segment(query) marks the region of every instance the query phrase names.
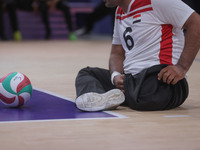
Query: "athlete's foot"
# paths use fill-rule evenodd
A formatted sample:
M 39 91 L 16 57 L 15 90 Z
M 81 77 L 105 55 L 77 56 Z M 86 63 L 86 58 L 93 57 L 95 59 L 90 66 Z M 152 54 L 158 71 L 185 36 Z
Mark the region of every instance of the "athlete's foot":
M 78 109 L 85 111 L 98 111 L 109 110 L 117 108 L 120 104 L 124 102 L 125 98 L 124 94 L 118 89 L 114 89 L 102 94 L 101 94 L 90 92 L 91 93 L 86 93 L 78 97 L 75 102 Z

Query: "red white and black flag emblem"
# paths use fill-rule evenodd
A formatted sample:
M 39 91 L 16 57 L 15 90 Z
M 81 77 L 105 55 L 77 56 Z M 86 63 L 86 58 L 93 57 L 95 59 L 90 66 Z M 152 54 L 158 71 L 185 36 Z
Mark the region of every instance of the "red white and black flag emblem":
M 141 22 L 141 14 L 136 14 L 138 15 L 133 16 L 133 24 L 140 22 Z

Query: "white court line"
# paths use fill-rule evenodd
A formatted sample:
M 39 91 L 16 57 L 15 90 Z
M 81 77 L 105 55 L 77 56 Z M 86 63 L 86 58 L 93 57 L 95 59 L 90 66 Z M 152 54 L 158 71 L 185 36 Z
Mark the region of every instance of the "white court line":
M 188 115 L 166 115 L 163 117 L 170 118 L 179 118 L 184 117 L 182 118 L 187 117 L 191 117 Z
M 43 119 L 39 120 L 29 120 L 15 121 L 0 121 L 0 124 L 5 123 L 27 123 L 42 122 L 53 122 L 57 121 L 55 122 L 62 121 L 74 121 L 89 120 L 87 121 L 94 120 L 100 120 L 105 119 L 103 120 L 108 119 L 121 119 L 123 118 L 117 117 L 104 117 L 106 118 L 102 117 L 100 118 L 80 118 L 66 119 L 48 119 L 44 120 L 46 119 L 41 120 Z M 128 118 L 129 117 L 124 116 L 123 119 Z
M 119 114 L 114 112 L 108 111 L 102 111 L 111 115 L 117 116 L 119 118 L 130 118 L 124 115 Z M 108 119 L 109 119 L 109 118 L 108 117 Z M 117 119 L 117 118 L 116 117 L 116 119 Z
M 63 99 L 74 103 L 76 101 L 71 98 L 65 97 L 54 93 L 49 91 L 37 88 L 34 87 L 33 89 L 40 91 L 44 93 L 48 93 L 47 94 L 55 96 Z

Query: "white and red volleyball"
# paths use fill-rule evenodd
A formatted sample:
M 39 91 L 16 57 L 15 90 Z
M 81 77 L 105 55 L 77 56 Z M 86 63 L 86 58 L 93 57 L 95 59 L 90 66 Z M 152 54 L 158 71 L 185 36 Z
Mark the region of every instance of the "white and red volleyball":
M 22 106 L 31 98 L 32 94 L 32 86 L 30 81 L 28 77 L 25 75 L 21 73 L 17 72 L 13 72 L 6 75 L 1 78 L 0 79 L 0 98 L 1 102 L 10 107 L 18 107 Z

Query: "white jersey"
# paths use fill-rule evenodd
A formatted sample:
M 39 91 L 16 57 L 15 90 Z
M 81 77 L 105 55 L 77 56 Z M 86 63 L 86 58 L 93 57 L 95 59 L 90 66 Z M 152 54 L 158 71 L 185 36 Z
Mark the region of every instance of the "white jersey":
M 125 74 L 135 74 L 146 68 L 159 64 L 166 64 L 173 65 L 177 63 L 180 56 L 182 52 L 184 45 L 184 37 L 183 33 L 182 28 L 189 16 L 195 11 L 180 0 L 132 0 L 129 5 L 127 13 L 124 13 L 122 9 L 119 6 L 116 11 L 115 25 L 112 44 L 122 45 L 125 51 L 124 70 Z

